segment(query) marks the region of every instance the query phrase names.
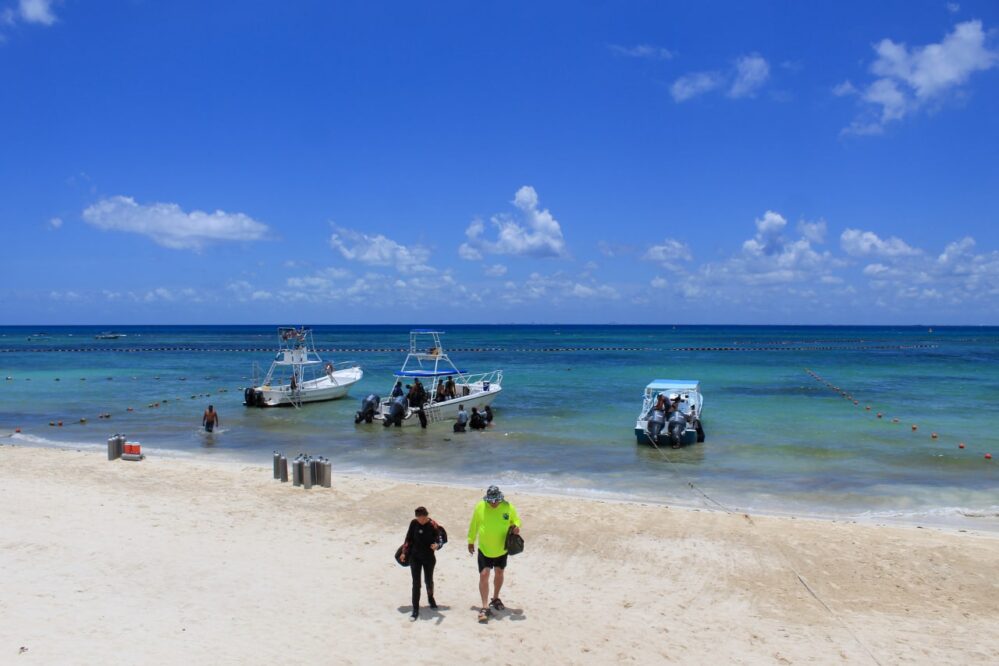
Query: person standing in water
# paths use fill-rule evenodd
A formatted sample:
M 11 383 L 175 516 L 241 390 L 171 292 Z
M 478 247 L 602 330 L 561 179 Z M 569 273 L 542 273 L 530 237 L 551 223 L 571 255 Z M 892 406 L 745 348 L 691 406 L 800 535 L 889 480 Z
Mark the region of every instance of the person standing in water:
M 209 405 L 203 415 L 203 426 L 207 432 L 211 433 L 216 427 L 220 426 L 220 423 L 218 413 L 214 410 L 213 405 Z

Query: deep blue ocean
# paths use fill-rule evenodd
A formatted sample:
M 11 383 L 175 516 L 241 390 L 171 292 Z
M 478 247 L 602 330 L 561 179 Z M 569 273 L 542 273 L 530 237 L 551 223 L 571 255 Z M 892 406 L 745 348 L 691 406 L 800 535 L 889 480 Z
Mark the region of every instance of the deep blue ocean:
M 466 484 L 666 503 L 775 513 L 954 525 L 999 530 L 999 462 L 985 460 L 985 453 L 999 454 L 999 328 L 654 326 L 447 326 L 443 341 L 457 365 L 471 372 L 503 369 L 505 389 L 494 404 L 496 424 L 488 431 L 453 434 L 449 427 L 389 429 L 352 423 L 360 399 L 370 391 L 385 396 L 406 353 L 409 326 L 314 326 L 315 340 L 327 361 L 358 360 L 366 375 L 346 399 L 294 409 L 246 409 L 242 404 L 242 388 L 249 385 L 254 362 L 266 371 L 277 343 L 276 326 L 115 326 L 126 337 L 98 341 L 93 336 L 109 327 L 0 327 L 0 431 L 11 443 L 93 449 L 97 456 L 109 435 L 119 431 L 157 455 L 236 458 L 269 465 L 272 450 L 327 455 L 340 472 L 363 472 L 410 480 Z M 664 454 L 635 443 L 633 429 L 645 384 L 654 378 L 699 379 L 704 397 L 705 443 Z M 222 431 L 208 437 L 199 428 L 202 411 L 210 402 L 220 412 Z

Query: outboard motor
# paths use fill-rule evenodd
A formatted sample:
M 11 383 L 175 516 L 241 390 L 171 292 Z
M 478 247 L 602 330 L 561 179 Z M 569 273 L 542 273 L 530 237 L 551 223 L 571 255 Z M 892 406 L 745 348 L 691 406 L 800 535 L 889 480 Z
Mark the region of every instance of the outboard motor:
M 380 403 L 380 397 L 374 394 L 370 394 L 362 400 L 360 410 L 355 415 L 355 424 L 359 423 L 363 420 L 369 424 L 371 423 Z
M 682 441 L 682 436 L 686 428 L 686 419 L 683 414 L 678 411 L 673 413 L 669 421 L 668 428 L 668 432 L 671 445 L 675 448 L 679 447 Z
M 407 401 L 405 396 L 400 396 L 393 399 L 388 405 L 388 413 L 383 416 L 383 426 L 388 427 L 392 425 L 399 427 L 405 415 L 407 407 Z
M 649 435 L 654 442 L 658 441 L 659 436 L 665 425 L 665 413 L 661 410 L 657 410 L 653 409 L 647 424 L 647 431 Z
M 256 393 L 253 387 L 247 387 L 244 392 L 244 404 L 249 407 L 256 406 Z

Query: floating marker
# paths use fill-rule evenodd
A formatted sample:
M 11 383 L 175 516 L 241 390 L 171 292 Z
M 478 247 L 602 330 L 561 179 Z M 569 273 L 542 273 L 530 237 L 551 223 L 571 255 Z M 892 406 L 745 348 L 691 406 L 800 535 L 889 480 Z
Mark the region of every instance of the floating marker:
M 912 432 L 913 431 L 916 431 L 918 428 L 919 427 L 915 424 L 914 423 L 911 427 Z
M 965 444 L 962 442 L 961 441 L 958 445 L 959 450 L 960 449 L 964 449 L 965 448 Z
M 938 434 L 935 432 L 931 433 L 931 439 L 936 439 L 938 438 Z
M 991 460 L 992 458 L 992 457 L 991 453 L 985 453 L 984 458 L 987 460 Z

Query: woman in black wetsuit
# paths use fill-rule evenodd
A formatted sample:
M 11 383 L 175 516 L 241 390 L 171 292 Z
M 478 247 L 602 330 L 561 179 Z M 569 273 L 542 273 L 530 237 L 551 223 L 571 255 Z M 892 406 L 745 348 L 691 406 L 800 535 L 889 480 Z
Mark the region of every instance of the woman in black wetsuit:
M 433 573 L 436 562 L 436 552 L 440 546 L 441 538 L 440 532 L 435 522 L 430 519 L 426 508 L 421 506 L 415 509 L 415 519 L 411 521 L 406 536 L 401 561 L 409 563 L 412 576 L 412 603 L 413 607 L 411 619 L 416 620 L 419 615 L 419 604 L 421 593 L 421 569 L 424 577 L 428 595 L 428 604 L 431 609 L 437 609 L 434 593 Z

